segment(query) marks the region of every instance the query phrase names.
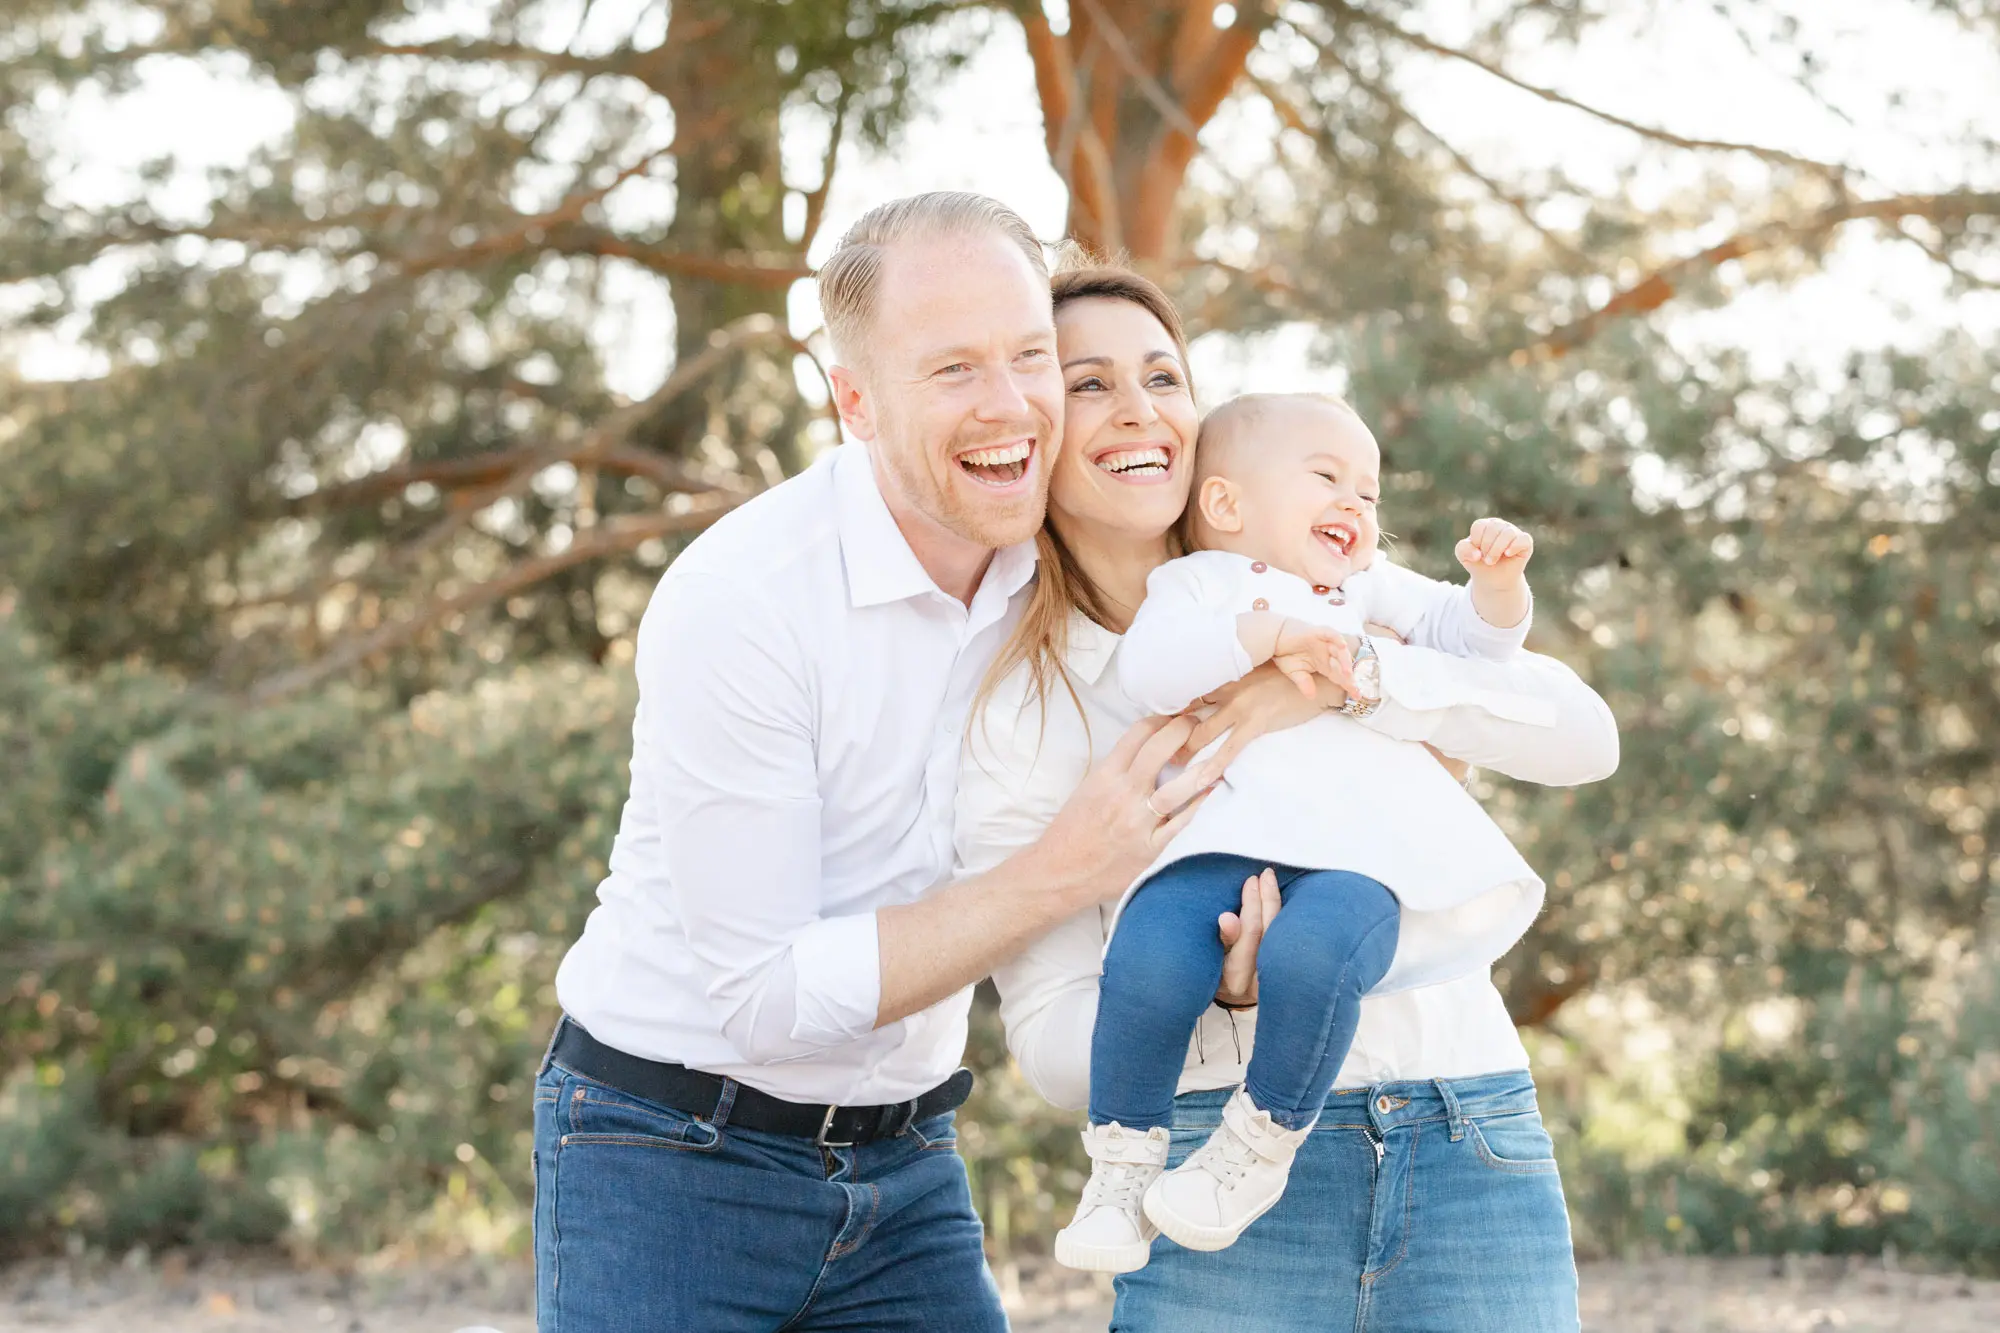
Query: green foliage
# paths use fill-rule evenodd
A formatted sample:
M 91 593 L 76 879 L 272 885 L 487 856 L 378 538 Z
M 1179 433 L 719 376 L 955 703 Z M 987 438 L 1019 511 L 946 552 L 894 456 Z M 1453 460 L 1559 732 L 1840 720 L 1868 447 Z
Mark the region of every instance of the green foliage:
M 104 368 L 76 384 L 0 383 L 0 749 L 0 1248 L 275 1241 L 318 1250 L 521 1245 L 527 1207 L 528 1077 L 555 1014 L 550 977 L 581 924 L 625 794 L 631 633 L 650 582 L 718 496 L 732 503 L 809 456 L 830 434 L 797 388 L 798 348 L 770 333 L 824 206 L 826 180 L 793 150 L 819 133 L 886 141 L 935 79 L 996 30 L 979 20 L 932 27 L 949 5 L 675 3 L 623 32 L 574 41 L 554 0 L 490 0 L 479 23 L 438 39 L 436 5 L 228 3 L 86 7 L 34 0 L 0 18 L 0 272 L 14 329 L 64 325 Z M 1255 64 L 1263 86 L 1311 114 L 1274 152 L 1271 190 L 1195 173 L 1178 206 L 1187 260 L 1169 275 L 1198 328 L 1252 334 L 1305 319 L 1385 445 L 1386 519 L 1413 564 L 1446 575 L 1453 538 L 1488 511 L 1535 529 L 1538 642 L 1604 689 L 1624 728 L 1620 777 L 1576 792 L 1483 791 L 1552 885 L 1549 910 L 1498 977 L 1535 1042 L 1582 1243 L 1596 1248 L 1901 1249 L 1987 1266 L 2000 1251 L 2000 994 L 1993 986 L 2000 879 L 2000 390 L 1994 347 L 1956 336 L 1915 352 L 1861 352 L 1836 384 L 1689 348 L 1646 321 L 1577 328 L 1613 275 L 1647 271 L 1700 219 L 1837 201 L 1831 178 L 1791 165 L 1760 184 L 1716 172 L 1666 210 L 1543 180 L 1515 201 L 1474 177 L 1397 95 L 1410 6 L 1293 5 Z M 72 90 L 120 87 L 146 57 L 235 71 L 284 99 L 296 119 L 257 159 L 218 176 L 207 204 L 174 210 L 167 162 L 123 200 L 84 210 L 56 189 L 46 119 Z M 991 1009 L 978 1007 L 970 1058 L 984 1076 L 961 1137 L 997 1248 L 1042 1246 L 1080 1181 L 1074 1127 L 1011 1077 Z M 667 283 L 677 323 L 658 366 L 703 369 L 686 390 L 632 407 L 609 389 L 602 321 L 634 284 Z M 1995 231 L 1980 216 L 1937 225 L 1939 253 L 1989 259 Z M 1605 6 L 1519 6 L 1549 41 L 1571 41 Z M 1753 278 L 1803 272 L 1820 236 L 1744 261 Z M 1720 304 L 1723 288 L 1683 273 L 1683 303 Z M 249 687 L 332 660 L 286 693 Z M 1576 225 L 1551 230 L 1536 199 L 1567 205 Z M 404 625 L 389 650 L 337 653 Z

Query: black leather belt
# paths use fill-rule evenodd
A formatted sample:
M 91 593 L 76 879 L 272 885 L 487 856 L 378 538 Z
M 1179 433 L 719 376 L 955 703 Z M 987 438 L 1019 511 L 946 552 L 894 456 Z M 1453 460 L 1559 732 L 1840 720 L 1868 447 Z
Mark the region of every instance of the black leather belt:
M 627 1094 L 678 1109 L 704 1120 L 715 1120 L 725 1094 L 733 1087 L 734 1097 L 726 1112 L 726 1124 L 759 1131 L 809 1139 L 822 1147 L 852 1147 L 899 1135 L 917 1122 L 954 1110 L 968 1099 L 975 1079 L 969 1069 L 961 1068 L 938 1086 L 910 1101 L 885 1105 L 844 1107 L 790 1102 L 714 1074 L 631 1055 L 600 1043 L 572 1019 L 563 1019 L 549 1056 L 579 1074 Z

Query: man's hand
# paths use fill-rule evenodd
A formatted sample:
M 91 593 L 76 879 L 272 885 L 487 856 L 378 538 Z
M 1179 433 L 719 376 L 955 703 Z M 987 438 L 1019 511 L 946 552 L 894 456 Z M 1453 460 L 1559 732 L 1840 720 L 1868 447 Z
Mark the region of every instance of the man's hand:
M 1215 998 L 1225 1005 L 1244 1007 L 1256 1004 L 1258 996 L 1256 961 L 1261 937 L 1281 907 L 1281 896 L 1274 872 L 1269 868 L 1245 881 L 1240 912 L 1222 914 L 1218 919 L 1218 932 L 1226 950 L 1222 976 Z
M 1189 821 L 1225 767 L 1214 758 L 1189 768 L 1162 787 L 1158 778 L 1195 730 L 1195 721 L 1189 717 L 1155 718 L 1136 723 L 1072 794 L 1032 850 L 1040 872 L 1075 892 L 1073 911 L 1119 896 L 1152 862 L 1160 851 Z

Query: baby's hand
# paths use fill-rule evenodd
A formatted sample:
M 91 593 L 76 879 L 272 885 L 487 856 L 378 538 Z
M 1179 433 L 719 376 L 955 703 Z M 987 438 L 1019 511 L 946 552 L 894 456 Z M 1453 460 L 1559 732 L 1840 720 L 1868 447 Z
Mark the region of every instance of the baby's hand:
M 1522 578 L 1534 548 L 1532 536 L 1515 525 L 1494 516 L 1478 519 L 1472 526 L 1469 535 L 1457 544 L 1455 554 L 1476 585 L 1503 586 Z
M 1333 629 L 1288 619 L 1281 625 L 1275 641 L 1271 661 L 1309 699 L 1316 697 L 1315 676 L 1323 676 L 1347 689 L 1352 689 L 1352 648 L 1346 636 Z

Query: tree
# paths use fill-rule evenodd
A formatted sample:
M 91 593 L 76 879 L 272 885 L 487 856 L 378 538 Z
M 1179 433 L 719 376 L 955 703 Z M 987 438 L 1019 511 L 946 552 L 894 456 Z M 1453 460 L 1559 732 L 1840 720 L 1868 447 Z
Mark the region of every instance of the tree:
M 18 784 L 0 821 L 0 945 L 14 978 L 0 1005 L 0 1120 L 19 1129 L 0 1186 L 28 1237 L 57 1225 L 108 1242 L 310 1234 L 365 1245 L 481 1207 L 518 1219 L 521 1077 L 552 1014 L 548 981 L 608 850 L 630 696 L 621 665 L 646 589 L 682 541 L 832 439 L 806 383 L 818 372 L 782 322 L 845 142 L 887 142 L 933 80 L 979 42 L 1023 38 L 1077 235 L 1126 250 L 1169 283 L 1200 329 L 1245 336 L 1303 322 L 1385 444 L 1389 525 L 1432 572 L 1471 517 L 1497 511 L 1535 527 L 1538 640 L 1605 688 L 1625 728 L 1621 777 L 1575 793 L 1483 789 L 1551 883 L 1550 909 L 1500 978 L 1538 1042 L 1586 1242 L 1924 1247 L 1966 1261 L 1992 1250 L 1992 1221 L 1967 1203 L 1991 1160 L 1992 1001 L 1973 976 L 1994 954 L 2000 413 L 1990 347 L 1960 335 L 1917 353 L 1860 349 L 1842 380 L 1754 374 L 1738 354 L 1683 346 L 1656 315 L 1808 272 L 1836 235 L 1867 227 L 1921 247 L 1966 287 L 1993 279 L 1991 155 L 1924 189 L 1769 145 L 1700 138 L 1586 103 L 1519 71 L 1646 6 L 1492 1 L 1463 14 L 1403 3 L 1196 4 L 1071 0 L 1066 30 L 1041 5 L 601 4 L 498 0 L 448 19 L 417 3 L 134 5 L 113 12 L 33 0 L 0 22 L 0 279 L 34 298 L 20 327 L 66 322 L 106 365 L 88 382 L 6 385 L 0 409 L 0 663 Z M 111 208 L 66 203 L 40 110 L 166 59 L 218 62 L 286 97 L 296 119 L 199 210 L 172 212 L 153 185 Z M 1500 174 L 1424 116 L 1413 73 L 1443 64 L 1620 132 L 1645 159 L 1695 163 L 1684 192 L 1653 208 L 1546 171 Z M 1075 1179 L 1066 1123 L 995 1077 L 965 1138 L 996 1235 L 1032 1235 Z M 677 321 L 656 391 L 629 402 L 609 389 L 602 311 L 644 281 L 668 284 Z M 1591 998 L 1649 998 L 1676 1039 L 1671 1099 L 1593 1043 Z M 1744 40 L 1815 91 L 1809 50 L 1776 1 L 1730 8 Z M 1990 4 L 1944 8 L 1982 38 L 2000 30 Z M 1923 1141 L 1881 1146 L 1912 1117 Z M 978 1059 L 1005 1064 L 987 1023 Z

